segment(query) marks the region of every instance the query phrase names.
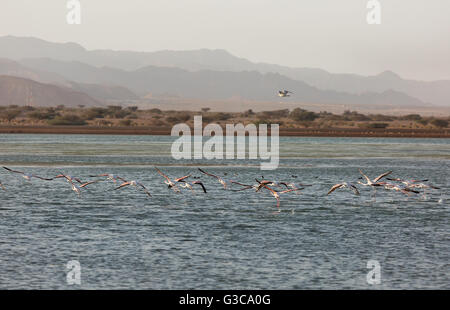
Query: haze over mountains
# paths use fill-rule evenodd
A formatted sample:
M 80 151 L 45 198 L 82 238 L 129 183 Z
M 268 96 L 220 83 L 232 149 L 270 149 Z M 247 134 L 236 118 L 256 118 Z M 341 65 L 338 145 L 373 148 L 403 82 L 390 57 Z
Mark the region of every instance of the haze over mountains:
M 18 103 L 22 105 L 41 106 L 54 107 L 61 104 L 71 107 L 75 107 L 80 105 L 87 106 L 101 106 L 102 103 L 81 92 L 74 91 L 69 89 L 47 84 L 43 84 L 32 80 L 9 76 L 4 76 L 0 75 L 0 106 L 17 105 Z
M 279 89 L 288 89 L 294 92 L 293 97 L 282 100 L 301 102 L 406 106 L 427 106 L 431 105 L 450 106 L 450 81 L 438 81 L 430 82 L 406 80 L 391 72 L 387 71 L 375 76 L 364 76 L 349 74 L 333 74 L 321 69 L 301 68 L 292 68 L 269 64 L 256 63 L 234 56 L 223 50 L 209 50 L 141 52 L 101 50 L 88 51 L 76 43 L 53 43 L 34 38 L 22 38 L 7 36 L 0 39 L 0 74 L 17 76 L 43 83 L 54 84 L 60 87 L 87 94 L 96 100 L 138 100 L 143 97 L 168 97 L 193 98 L 207 100 L 246 100 L 280 102 L 276 94 Z

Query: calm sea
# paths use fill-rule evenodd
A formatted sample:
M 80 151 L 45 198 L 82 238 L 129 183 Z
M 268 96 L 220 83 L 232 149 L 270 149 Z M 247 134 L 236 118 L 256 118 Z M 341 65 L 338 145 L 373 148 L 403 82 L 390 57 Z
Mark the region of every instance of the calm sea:
M 114 173 L 128 180 L 139 180 L 150 190 L 151 198 L 135 188 L 113 189 L 118 185 L 106 180 L 90 185 L 78 197 L 65 180 L 43 181 L 36 179 L 29 182 L 17 175 L 0 168 L 0 179 L 7 190 L 0 192 L 0 288 L 5 289 L 417 289 L 450 289 L 449 177 L 450 167 L 450 139 L 346 138 L 316 138 L 280 137 L 280 167 L 272 172 L 259 170 L 260 160 L 174 160 L 170 153 L 173 137 L 157 136 L 48 135 L 0 135 L 0 165 L 46 177 L 65 173 L 89 182 L 95 174 Z M 327 192 L 334 183 L 345 181 L 358 182 L 360 168 L 372 177 L 393 169 L 392 177 L 425 178 L 440 190 L 426 190 L 409 196 L 401 193 L 360 187 L 361 195 L 357 197 L 345 188 L 327 196 Z M 238 182 L 254 184 L 256 178 L 311 184 L 299 193 L 281 194 L 281 212 L 277 213 L 276 201 L 266 190 L 256 193 L 252 190 L 236 192 L 223 189 L 216 179 L 200 174 L 197 167 Z M 201 178 L 209 192 L 183 190 L 181 194 L 170 191 L 152 166 L 157 166 L 171 177 L 180 177 L 187 174 Z M 81 285 L 68 285 L 66 281 L 66 263 L 75 259 L 81 264 Z M 381 267 L 381 283 L 376 285 L 367 284 L 368 260 L 377 260 Z

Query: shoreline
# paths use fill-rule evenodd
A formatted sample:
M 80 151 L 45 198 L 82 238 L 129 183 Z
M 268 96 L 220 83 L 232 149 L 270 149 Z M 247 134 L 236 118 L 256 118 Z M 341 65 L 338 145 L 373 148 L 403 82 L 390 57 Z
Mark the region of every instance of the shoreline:
M 373 129 L 351 128 L 280 128 L 279 133 L 280 136 L 305 137 L 386 137 L 411 138 L 450 138 L 450 129 L 401 129 Z M 0 134 L 85 134 L 108 135 L 170 135 L 172 127 L 107 127 L 85 126 L 0 126 Z M 270 135 L 270 128 L 267 133 Z

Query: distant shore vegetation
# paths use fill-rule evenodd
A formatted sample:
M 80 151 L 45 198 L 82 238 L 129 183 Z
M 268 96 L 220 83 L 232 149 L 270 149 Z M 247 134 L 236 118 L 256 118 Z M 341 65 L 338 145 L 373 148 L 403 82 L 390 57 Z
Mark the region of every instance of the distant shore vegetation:
M 135 106 L 124 107 L 117 105 L 112 105 L 105 107 L 87 107 L 81 106 L 74 108 L 61 105 L 56 107 L 39 107 L 10 105 L 12 106 L 0 106 L 0 125 L 7 126 L 85 126 L 108 127 L 136 127 L 143 126 L 170 127 L 178 123 L 192 124 L 194 115 L 203 115 L 203 123 L 216 123 L 222 125 L 229 123 L 257 124 L 279 124 L 281 128 L 363 128 L 372 129 L 376 128 L 387 129 L 441 129 L 449 127 L 450 117 L 425 117 L 418 114 L 412 114 L 397 116 L 378 114 L 362 114 L 356 111 L 347 110 L 341 114 L 335 114 L 325 111 L 313 112 L 298 108 L 292 110 L 286 109 L 256 112 L 249 110 L 242 112 L 215 112 L 203 107 L 200 111 L 185 111 L 161 110 L 156 108 L 142 110 Z

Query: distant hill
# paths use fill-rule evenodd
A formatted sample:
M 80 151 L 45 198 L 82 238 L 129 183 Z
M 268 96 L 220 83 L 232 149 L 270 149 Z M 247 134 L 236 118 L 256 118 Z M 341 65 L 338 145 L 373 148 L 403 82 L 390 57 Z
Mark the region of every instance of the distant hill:
M 92 98 L 84 93 L 74 91 L 70 89 L 48 84 L 39 83 L 32 80 L 17 77 L 1 75 L 0 78 L 0 106 L 14 105 L 49 106 L 53 106 L 64 105 L 70 107 L 74 107 L 79 105 L 90 106 L 102 106 L 101 102 Z
M 127 88 L 121 86 L 117 86 L 94 84 L 78 83 L 74 82 L 70 82 L 71 88 L 80 92 L 82 92 L 96 99 L 104 101 L 116 100 L 117 101 L 138 100 L 139 98 L 135 93 L 131 91 Z
M 70 86 L 70 85 L 65 78 L 55 73 L 28 68 L 17 62 L 9 59 L 0 58 L 0 75 L 4 75 L 20 77 L 33 80 L 38 82 L 55 84 L 59 85 Z
M 256 71 L 246 71 L 240 72 L 203 70 L 194 72 L 176 68 L 149 66 L 133 71 L 128 71 L 107 67 L 100 68 L 77 62 L 66 62 L 49 59 L 27 59 L 22 61 L 26 66 L 37 70 L 47 70 L 59 75 L 64 76 L 69 80 L 79 83 L 99 83 L 105 85 L 121 85 L 131 90 L 141 96 L 146 96 L 150 93 L 154 96 L 172 96 L 184 98 L 217 100 L 230 99 L 236 99 L 277 102 L 294 100 L 300 102 L 355 104 L 388 104 L 418 106 L 425 106 L 423 102 L 400 92 L 389 90 L 381 93 L 367 92 L 360 94 L 354 94 L 318 89 L 303 82 L 291 79 L 277 73 L 269 73 L 263 74 Z M 278 89 L 288 89 L 295 93 L 293 97 L 280 99 L 277 95 Z
M 57 86 L 62 86 L 71 88 L 76 91 L 85 93 L 98 100 L 106 101 L 107 100 L 134 100 L 138 99 L 138 96 L 125 87 L 112 85 L 90 84 L 73 82 L 61 75 L 43 70 L 35 69 L 30 68 L 19 63 L 8 59 L 0 58 L 0 75 L 4 75 L 20 77 L 47 84 L 53 84 Z
M 262 73 L 277 73 L 294 80 L 300 81 L 322 90 L 331 90 L 355 94 L 362 94 L 368 92 L 375 92 L 380 93 L 392 90 L 404 93 L 411 97 L 417 98 L 424 102 L 444 106 L 450 106 L 450 81 L 446 80 L 429 82 L 404 79 L 392 72 L 386 71 L 378 75 L 370 76 L 364 76 L 352 74 L 334 74 L 321 69 L 313 68 L 293 68 L 271 64 L 261 63 L 254 63 L 248 60 L 234 56 L 224 50 L 212 50 L 204 49 L 188 51 L 169 51 L 143 52 L 100 50 L 89 51 L 75 43 L 53 43 L 34 38 L 5 36 L 0 38 L 0 57 L 18 60 L 26 58 L 48 58 L 56 60 L 70 62 L 75 61 L 96 67 L 107 67 L 118 69 L 134 71 L 147 66 L 153 66 L 179 68 L 188 71 L 230 71 L 234 72 L 251 71 Z M 95 80 L 90 83 L 97 83 Z

